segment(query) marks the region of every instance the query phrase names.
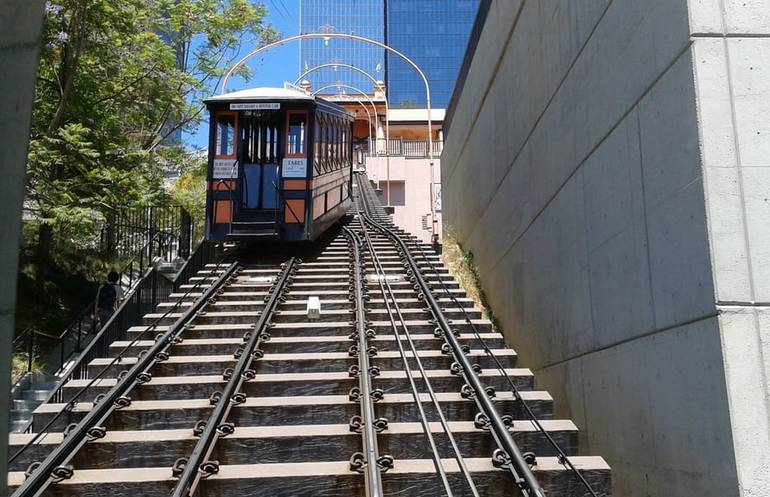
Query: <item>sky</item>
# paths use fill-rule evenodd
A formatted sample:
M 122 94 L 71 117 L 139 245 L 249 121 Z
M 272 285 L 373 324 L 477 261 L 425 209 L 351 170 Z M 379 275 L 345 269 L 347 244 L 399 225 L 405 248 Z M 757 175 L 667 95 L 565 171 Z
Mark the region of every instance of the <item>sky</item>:
M 248 63 L 253 72 L 253 77 L 247 85 L 242 80 L 234 78 L 228 85 L 228 90 L 231 91 L 245 87 L 281 87 L 286 80 L 292 82 L 297 78 L 300 67 L 299 58 L 299 42 L 294 42 L 267 51 L 260 54 Z M 261 0 L 266 6 L 268 10 L 267 22 L 271 23 L 283 38 L 299 34 L 299 0 Z M 183 133 L 183 141 L 188 147 L 205 149 L 208 144 L 208 124 L 205 120 L 194 133 Z M 243 56 L 251 51 L 256 47 L 244 47 Z

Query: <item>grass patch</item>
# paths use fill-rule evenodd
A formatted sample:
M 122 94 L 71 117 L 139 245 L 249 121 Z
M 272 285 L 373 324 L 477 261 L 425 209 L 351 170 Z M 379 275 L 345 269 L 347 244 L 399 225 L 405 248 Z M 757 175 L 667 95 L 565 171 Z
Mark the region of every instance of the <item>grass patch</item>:
M 28 357 L 27 353 L 15 352 L 12 357 L 11 384 L 15 384 L 18 379 L 28 371 Z M 32 368 L 34 372 L 40 368 L 36 357 L 33 354 L 33 359 Z
M 473 299 L 476 304 L 481 308 L 483 317 L 491 321 L 495 329 L 500 330 L 499 323 L 495 317 L 489 304 L 485 293 L 481 284 L 481 280 L 478 269 L 473 260 L 473 253 L 469 251 L 464 251 L 462 247 L 453 236 L 450 234 L 443 237 L 443 253 L 442 255 L 444 262 L 466 292 L 469 298 Z

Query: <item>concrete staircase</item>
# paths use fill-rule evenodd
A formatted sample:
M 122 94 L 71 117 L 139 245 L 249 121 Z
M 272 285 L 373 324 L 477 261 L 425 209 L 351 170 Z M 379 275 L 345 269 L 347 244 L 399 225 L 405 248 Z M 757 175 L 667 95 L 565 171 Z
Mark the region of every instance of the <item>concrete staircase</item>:
M 218 472 L 201 481 L 199 496 L 364 496 L 364 476 L 350 469 L 350 455 L 361 450 L 361 435 L 351 430 L 350 419 L 359 414 L 359 403 L 349 398 L 349 391 L 359 383 L 348 371 L 357 361 L 350 353 L 353 312 L 349 288 L 351 262 L 346 239 L 341 235 L 328 239 L 316 253 L 304 256 L 285 302 L 281 303 L 253 379 L 245 383 L 246 402 L 233 408 L 234 432 L 218 441 L 211 459 L 218 461 Z M 223 371 L 236 363 L 233 354 L 257 319 L 272 280 L 280 271 L 277 264 L 248 264 L 214 301 L 207 304 L 184 333 L 184 340 L 173 346 L 171 356 L 152 370 L 152 379 L 132 392 L 132 403 L 111 415 L 105 437 L 89 443 L 71 460 L 75 475 L 51 486 L 46 495 L 69 496 L 167 496 L 175 484 L 172 468 L 179 458 L 188 457 L 197 440 L 195 426 L 212 412 L 211 396 L 225 386 Z M 610 470 L 601 458 L 577 456 L 578 429 L 570 420 L 553 419 L 553 400 L 547 392 L 537 390 L 530 369 L 516 367 L 517 357 L 443 266 L 437 253 L 411 239 L 414 254 L 463 343 L 470 347 L 469 355 L 482 367 L 481 378 L 496 389 L 495 405 L 502 413 L 513 417 L 511 432 L 522 450 L 538 455 L 533 471 L 549 495 L 564 497 L 588 495 L 576 477 L 560 463 L 552 446 L 527 418 L 521 406 L 477 342 L 459 306 L 466 308 L 475 324 L 544 426 L 601 495 L 610 495 Z M 378 434 L 380 453 L 394 457 L 394 467 L 381 475 L 387 495 L 444 496 L 424 434 L 374 272 L 371 257 L 367 256 L 368 317 L 378 351 L 370 361 L 381 370 L 372 385 L 385 393 L 375 405 L 377 415 L 388 419 L 387 429 Z M 519 494 L 509 473 L 494 466 L 490 456 L 496 447 L 489 433 L 475 426 L 476 404 L 459 394 L 463 381 L 450 372 L 451 358 L 441 351 L 442 341 L 434 336 L 430 316 L 405 274 L 403 264 L 391 242 L 383 238 L 375 242 L 428 377 L 479 492 L 483 497 Z M 55 431 L 13 463 L 10 484 L 17 487 L 24 479 L 23 472 L 32 461 L 43 459 L 62 439 L 61 430 L 82 418 L 96 396 L 115 384 L 118 373 L 135 362 L 137 354 L 152 345 L 152 339 L 137 342 L 94 388 L 81 397 L 72 412 L 56 421 Z M 426 394 L 420 396 L 455 496 L 472 495 L 461 477 L 453 451 Z M 35 428 L 45 425 L 64 404 L 44 404 L 34 411 Z M 323 305 L 319 320 L 309 320 L 305 308 L 309 296 L 319 296 Z M 130 340 L 173 305 L 169 301 L 145 318 L 146 324 L 129 329 Z M 186 293 L 198 280 L 213 281 L 218 277 L 209 266 L 179 290 Z M 71 380 L 63 389 L 68 400 L 89 380 Z M 101 371 L 112 358 L 94 359 L 88 367 L 91 377 Z M 28 434 L 11 434 L 12 453 L 33 436 Z M 181 310 L 165 317 L 156 332 L 160 332 L 181 315 Z M 111 357 L 129 342 L 115 342 L 110 348 Z M 201 293 L 197 292 L 186 297 L 184 306 Z M 170 299 L 179 301 L 184 293 L 175 293 Z M 421 374 L 416 373 L 417 384 L 422 388 Z M 432 273 L 428 260 L 438 267 Z
M 25 374 L 14 386 L 11 392 L 11 409 L 9 415 L 10 426 L 8 430 L 12 433 L 20 433 L 26 430 L 32 421 L 33 411 L 46 400 L 56 384 L 56 378 L 47 374 L 35 372 L 31 372 Z

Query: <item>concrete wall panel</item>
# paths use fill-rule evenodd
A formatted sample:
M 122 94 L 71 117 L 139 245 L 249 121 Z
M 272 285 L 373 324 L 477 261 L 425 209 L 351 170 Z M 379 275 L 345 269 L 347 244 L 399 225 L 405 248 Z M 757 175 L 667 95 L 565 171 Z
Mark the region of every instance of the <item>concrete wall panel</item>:
M 557 415 L 577 415 L 576 421 L 581 430 L 581 446 L 591 453 L 602 453 L 611 460 L 615 480 L 614 495 L 633 496 L 668 496 L 739 495 L 735 483 L 735 468 L 724 461 L 724 454 L 731 453 L 730 420 L 727 412 L 718 408 L 726 402 L 717 317 L 713 316 L 701 321 L 583 356 L 574 360 L 538 371 L 537 378 L 547 383 L 556 400 Z M 569 398 L 569 411 L 562 410 L 561 401 Z M 609 400 L 615 409 L 601 409 Z M 562 389 L 551 389 L 552 384 L 563 385 Z M 666 409 L 671 405 L 677 405 L 679 409 Z
M 627 117 L 583 166 L 583 184 L 587 225 L 587 245 L 594 341 L 591 348 L 604 347 L 655 329 L 655 324 L 647 241 L 647 230 L 642 179 L 641 151 L 638 113 L 634 112 Z
M 722 5 L 724 18 L 723 25 L 726 33 L 737 34 L 751 33 L 754 34 L 770 34 L 770 0 L 723 0 Z
M 756 497 L 768 495 L 770 484 L 770 407 L 767 401 L 770 387 L 770 307 L 722 306 L 720 319 L 727 388 L 731 401 L 730 411 L 739 478 L 742 483 L 743 496 Z
M 726 40 L 729 54 L 729 66 L 735 115 L 735 123 L 742 167 L 770 167 L 770 105 L 770 34 L 765 38 L 733 38 Z
M 582 429 L 589 451 L 607 457 L 614 470 L 615 496 L 724 495 L 757 495 L 770 489 L 761 475 L 763 463 L 741 463 L 751 452 L 741 424 L 750 422 L 726 371 L 739 354 L 723 355 L 724 326 L 716 314 L 721 303 L 749 307 L 770 301 L 770 158 L 770 48 L 767 44 L 768 1 L 638 0 L 525 2 L 517 19 L 507 1 L 494 1 L 471 68 L 456 107 L 443 157 L 445 224 L 474 255 L 491 305 L 523 364 L 536 370 L 539 385 L 555 394 L 558 413 L 572 417 Z M 751 335 L 731 333 L 736 352 L 752 337 L 764 355 L 765 337 L 758 324 Z M 740 387 L 769 404 L 766 379 Z M 767 374 L 767 359 L 750 357 L 753 374 Z M 504 48 L 499 44 L 507 22 L 513 30 Z M 767 428 L 760 425 L 758 439 L 770 438 Z M 506 4 L 508 16 L 493 16 Z
M 743 191 L 732 116 L 732 99 L 729 84 L 726 43 L 721 38 L 698 38 L 692 47 L 695 72 L 701 150 L 706 196 L 706 205 L 711 233 L 711 248 L 713 273 L 720 276 L 715 278 L 715 293 L 718 301 L 740 302 L 752 300 L 752 294 L 748 248 L 744 227 Z
M 700 158 L 692 67 L 689 51 L 664 75 L 639 105 L 640 134 L 642 147 L 645 207 L 648 230 L 648 245 L 656 325 L 657 329 L 668 327 L 702 317 L 714 309 L 713 289 Z

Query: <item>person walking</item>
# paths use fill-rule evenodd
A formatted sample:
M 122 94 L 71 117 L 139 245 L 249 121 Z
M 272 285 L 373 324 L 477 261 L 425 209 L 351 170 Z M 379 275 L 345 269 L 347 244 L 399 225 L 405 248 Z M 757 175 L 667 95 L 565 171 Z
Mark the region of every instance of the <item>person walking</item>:
M 99 322 L 98 329 L 101 329 L 108 322 L 123 299 L 123 290 L 118 282 L 119 278 L 119 274 L 112 270 L 107 276 L 107 282 L 101 285 L 97 291 L 95 308 L 95 312 Z

